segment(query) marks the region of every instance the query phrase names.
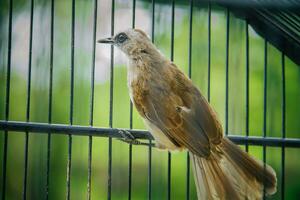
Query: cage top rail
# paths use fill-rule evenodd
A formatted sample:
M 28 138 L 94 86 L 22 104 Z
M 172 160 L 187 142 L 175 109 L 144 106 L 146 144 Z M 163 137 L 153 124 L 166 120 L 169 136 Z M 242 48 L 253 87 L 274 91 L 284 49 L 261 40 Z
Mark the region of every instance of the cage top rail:
M 67 135 L 69 134 L 81 136 L 96 136 L 101 137 L 122 138 L 123 136 L 122 131 L 128 131 L 137 139 L 154 139 L 151 134 L 147 131 L 143 130 L 127 129 L 107 128 L 90 126 L 68 125 L 64 124 L 53 124 L 32 122 L 28 122 L 10 121 L 0 120 L 0 130 L 21 132 L 44 133 L 50 133 L 63 134 Z M 234 142 L 238 144 L 243 144 L 264 146 L 285 147 L 293 147 L 300 148 L 300 139 L 294 138 L 282 138 L 274 137 L 242 136 L 229 135 L 228 138 Z

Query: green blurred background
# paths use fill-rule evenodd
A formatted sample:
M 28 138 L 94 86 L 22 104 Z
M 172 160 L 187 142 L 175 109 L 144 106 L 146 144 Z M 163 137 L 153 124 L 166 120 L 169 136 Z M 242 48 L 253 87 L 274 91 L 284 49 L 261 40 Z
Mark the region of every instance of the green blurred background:
M 34 0 L 32 68 L 30 114 L 30 122 L 48 122 L 50 51 L 50 36 L 51 2 L 44 0 Z M 90 101 L 90 86 L 92 63 L 93 29 L 93 1 L 75 0 L 75 67 L 74 102 L 74 125 L 89 125 Z M 71 0 L 55 1 L 54 15 L 54 55 L 52 123 L 69 124 L 70 92 L 71 41 Z M 13 4 L 10 105 L 9 110 L 9 120 L 26 121 L 26 107 L 29 47 L 30 1 L 22 0 L 14 0 Z M 245 135 L 246 113 L 246 81 L 245 22 L 230 15 L 229 61 L 229 117 L 228 126 L 230 134 Z M 226 11 L 222 8 L 213 6 L 211 36 L 211 103 L 224 125 L 225 116 Z M 262 136 L 263 128 L 263 110 L 264 40 L 249 27 L 250 94 L 249 117 L 250 136 Z M 199 5 L 195 3 L 193 11 L 192 54 L 192 80 L 207 97 L 208 34 L 207 5 Z M 282 90 L 281 73 L 281 53 L 268 43 L 267 78 L 267 137 L 281 137 L 282 129 L 281 94 Z M 94 125 L 100 127 L 109 127 L 110 47 L 96 45 Z M 44 199 L 45 195 L 46 173 L 47 135 L 30 133 L 29 138 L 28 180 L 27 199 Z M 9 131 L 8 146 L 7 179 L 6 196 L 8 200 L 22 199 L 25 134 Z M 50 186 L 49 195 L 50 199 L 66 199 L 66 180 L 68 141 L 68 136 L 52 134 L 50 173 Z M 300 133 L 300 89 L 300 68 L 286 57 L 286 129 L 287 137 L 298 138 Z M 122 128 L 129 128 L 129 99 L 126 83 L 126 58 L 116 49 L 115 56 L 113 97 L 113 127 Z M 73 135 L 71 181 L 71 199 L 87 199 L 88 150 L 88 137 Z M 93 137 L 92 162 L 92 199 L 107 199 L 108 138 Z M 181 1 L 175 5 L 175 25 L 174 62 L 186 73 L 188 72 L 189 6 Z M 112 199 L 127 199 L 128 183 L 128 145 L 113 139 Z M 7 68 L 8 14 L 9 6 L 8 0 L 1 0 L 0 4 L 0 119 L 5 119 L 6 78 Z M 133 146 L 132 185 L 132 199 L 147 199 L 148 148 Z M 166 56 L 170 56 L 171 38 L 171 0 L 155 4 L 155 43 Z M 152 178 L 152 199 L 165 199 L 167 195 L 167 152 L 153 149 Z M 300 195 L 299 149 L 286 148 L 286 199 L 298 199 Z M 186 170 L 186 152 L 172 154 L 172 173 L 171 198 L 180 200 L 185 198 Z M 132 27 L 132 0 L 115 0 L 115 32 Z M 110 0 L 98 0 L 97 38 L 110 36 L 111 4 Z M 136 27 L 144 29 L 151 35 L 151 2 L 136 1 Z M 278 192 L 267 199 L 280 199 L 281 191 L 281 148 L 267 147 L 267 162 L 276 170 L 278 178 Z M 2 189 L 3 146 L 4 133 L 0 130 L 0 188 Z M 134 109 L 133 124 L 134 129 L 144 129 L 142 121 Z M 256 157 L 262 159 L 262 147 L 252 146 L 248 150 Z M 196 199 L 193 179 L 191 179 L 191 199 Z

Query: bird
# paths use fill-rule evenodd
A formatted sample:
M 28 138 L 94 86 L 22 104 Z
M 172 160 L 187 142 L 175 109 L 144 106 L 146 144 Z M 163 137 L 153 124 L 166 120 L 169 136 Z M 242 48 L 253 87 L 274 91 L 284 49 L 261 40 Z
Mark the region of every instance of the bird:
M 113 45 L 121 50 L 125 54 L 128 59 L 127 70 L 127 83 L 130 98 L 133 104 L 142 118 L 146 127 L 154 138 L 156 147 L 159 149 L 170 151 L 188 151 L 192 162 L 194 178 L 197 191 L 197 199 L 202 200 L 207 199 L 211 200 L 218 199 L 222 200 L 257 199 L 262 199 L 265 195 L 271 195 L 276 192 L 277 184 L 276 174 L 273 168 L 248 154 L 238 146 L 232 142 L 224 135 L 221 123 L 216 113 L 209 103 L 199 90 L 193 83 L 176 65 L 160 52 L 158 48 L 153 44 L 149 36 L 142 29 L 127 29 L 107 38 L 98 40 L 97 42 Z

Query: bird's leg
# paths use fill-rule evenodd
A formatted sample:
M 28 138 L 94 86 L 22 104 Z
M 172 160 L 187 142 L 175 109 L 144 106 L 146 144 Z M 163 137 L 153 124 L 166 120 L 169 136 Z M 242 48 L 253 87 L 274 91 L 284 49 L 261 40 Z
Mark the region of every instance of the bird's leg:
M 129 131 L 125 130 L 119 130 L 118 133 L 123 137 L 120 139 L 118 139 L 129 144 L 136 145 L 142 145 L 155 147 L 155 144 L 154 144 L 150 142 L 151 143 L 142 142 L 136 139 Z

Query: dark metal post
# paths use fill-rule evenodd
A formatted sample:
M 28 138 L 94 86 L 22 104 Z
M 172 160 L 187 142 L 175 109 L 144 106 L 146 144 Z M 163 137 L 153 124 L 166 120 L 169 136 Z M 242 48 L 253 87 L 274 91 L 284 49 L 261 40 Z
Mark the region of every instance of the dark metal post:
M 282 60 L 281 66 L 282 64 L 282 138 L 285 139 L 286 137 L 286 97 L 285 78 L 285 57 L 284 53 L 282 53 L 281 62 Z M 281 199 L 284 200 L 285 198 L 285 145 L 283 142 L 282 146 L 282 150 L 281 155 L 282 153 L 281 172 Z
M 129 200 L 131 199 L 131 195 L 132 179 L 132 144 L 129 144 L 129 158 L 128 175 L 128 198 Z M 132 28 L 135 28 L 135 14 L 136 4 L 136 0 L 133 0 L 132 3 Z M 132 129 L 133 127 L 133 105 L 131 101 L 130 102 L 130 116 L 129 128 Z
M 192 75 L 192 36 L 193 14 L 193 0 L 190 0 L 190 7 L 189 14 L 190 12 L 189 25 L 189 44 L 188 69 L 188 75 L 190 79 Z M 190 159 L 189 152 L 187 152 L 187 156 L 186 171 L 186 199 L 189 200 L 190 196 Z
M 266 138 L 267 130 L 267 64 L 268 54 L 267 56 L 268 50 L 267 52 L 268 45 L 267 41 L 265 38 L 264 45 L 264 98 L 263 102 L 264 106 L 263 123 L 263 138 Z M 266 167 L 266 145 L 263 145 L 263 157 L 264 167 Z M 264 185 L 263 195 L 264 199 L 266 198 L 265 193 L 265 187 Z
M 246 34 L 246 137 L 250 136 L 249 135 L 249 37 L 248 22 L 246 19 L 246 26 L 245 24 L 246 30 L 245 29 Z M 248 152 L 248 144 L 247 142 L 245 148 L 246 152 Z
M 229 35 L 230 15 L 229 9 L 227 7 L 226 14 L 226 70 L 226 77 L 225 90 L 226 94 L 225 99 L 225 134 L 228 135 L 228 114 L 229 98 L 229 94 L 228 96 L 229 90 Z
M 170 58 L 172 62 L 174 59 L 174 34 L 175 16 L 175 0 L 172 0 L 172 5 L 171 10 L 172 8 L 171 19 L 171 53 Z M 172 159 L 171 154 L 172 153 L 168 152 L 168 177 L 167 194 L 167 199 L 170 200 L 171 198 L 171 161 Z
M 93 124 L 94 106 L 94 89 L 95 69 L 95 59 L 96 47 L 96 43 L 97 23 L 97 14 L 98 0 L 94 0 L 94 12 L 93 31 L 93 52 L 92 57 L 91 76 L 91 86 L 90 105 L 90 125 L 92 128 Z M 93 140 L 92 136 L 89 136 L 88 151 L 88 176 L 87 195 L 87 199 L 90 200 L 91 198 L 91 188 L 92 164 L 92 148 Z
M 112 44 L 111 49 L 111 56 L 110 71 L 111 69 L 110 76 L 110 98 L 109 117 L 109 127 L 112 128 L 113 124 L 113 87 L 114 80 L 113 82 L 114 76 L 114 48 Z M 112 175 L 112 139 L 113 138 L 109 137 L 109 141 L 108 158 L 109 156 L 108 163 L 108 194 L 107 196 L 108 200 L 112 199 L 111 198 L 111 190 L 112 184 L 111 186 L 112 179 L 111 181 Z M 114 33 L 114 20 L 115 4 L 115 0 L 112 0 L 111 9 L 111 34 L 113 37 Z
M 51 28 L 50 39 L 50 67 L 49 86 L 49 95 L 48 114 L 48 123 L 51 124 L 52 120 L 52 98 L 53 78 L 53 50 L 54 30 L 54 0 L 51 0 L 51 25 L 50 30 Z M 50 175 L 49 177 L 50 171 L 50 164 L 51 144 L 51 134 L 49 131 L 47 141 L 47 158 L 46 177 L 46 200 L 48 200 L 49 196 L 49 191 Z
M 211 4 L 209 1 L 208 6 L 208 80 L 207 97 L 209 103 L 210 101 L 210 87 L 211 71 Z
M 13 2 L 14 1 L 10 0 L 9 5 L 9 13 L 8 40 L 8 49 L 7 62 L 6 87 L 6 91 L 5 110 L 5 120 L 8 121 L 9 119 L 9 113 L 10 93 L 10 88 L 11 68 L 11 58 L 12 30 L 12 14 Z M 3 158 L 2 177 L 3 175 L 2 184 L 2 200 L 5 200 L 6 190 L 6 180 L 7 154 L 8 135 L 8 131 L 6 129 L 4 132 L 4 145 L 3 154 Z
M 71 39 L 71 75 L 70 102 L 70 125 L 73 125 L 73 111 L 74 105 L 73 107 L 74 101 L 74 55 L 75 35 L 75 0 L 72 0 L 72 12 Z M 71 179 L 71 175 L 72 147 L 72 136 L 70 133 L 68 136 L 68 154 L 67 173 L 67 188 L 66 199 L 69 200 L 70 198 L 70 191 Z
M 28 71 L 27 90 L 27 99 L 26 118 L 26 122 L 29 122 L 30 116 L 30 107 L 31 87 L 31 82 L 32 54 L 32 45 L 33 25 L 33 20 L 34 4 L 34 0 L 31 0 L 30 22 L 30 27 L 29 46 L 29 56 Z M 28 154 L 29 138 L 29 134 L 26 130 L 25 135 L 25 140 L 24 159 L 24 170 L 23 189 L 23 200 L 26 200 L 27 194 L 26 196 L 27 188 L 27 182 L 28 162 Z
M 150 200 L 152 197 L 152 141 L 150 138 L 149 142 L 148 153 L 148 199 Z M 155 27 L 155 0 L 152 0 L 152 9 L 151 13 L 152 15 L 151 36 L 152 43 L 154 43 Z

